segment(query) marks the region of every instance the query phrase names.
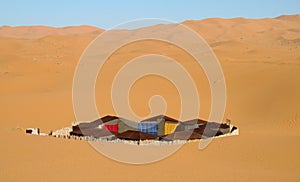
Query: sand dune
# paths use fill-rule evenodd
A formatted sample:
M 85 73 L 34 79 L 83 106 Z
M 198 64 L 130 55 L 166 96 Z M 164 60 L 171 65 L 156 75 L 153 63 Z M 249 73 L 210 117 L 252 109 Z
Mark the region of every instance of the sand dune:
M 104 30 L 95 27 L 89 26 L 75 26 L 69 27 L 57 28 L 46 26 L 19 26 L 13 27 L 7 26 L 4 26 L 0 27 L 0 36 L 3 37 L 7 37 L 25 39 L 35 39 L 40 38 L 51 35 L 72 35 L 90 33 L 100 33 Z
M 241 136 L 216 139 L 203 152 L 197 149 L 197 143 L 187 144 L 175 154 L 163 161 L 143 166 L 127 165 L 113 161 L 97 153 L 86 142 L 29 136 L 25 135 L 19 128 L 39 127 L 46 132 L 68 126 L 75 120 L 72 105 L 72 81 L 77 62 L 85 47 L 103 30 L 89 26 L 60 28 L 44 27 L 0 27 L 0 118 L 1 148 L 0 179 L 4 181 L 40 179 L 44 181 L 61 180 L 81 180 L 90 179 L 95 181 L 101 178 L 107 180 L 138 181 L 142 179 L 149 181 L 157 180 L 188 181 L 210 180 L 219 181 L 300 181 L 299 153 L 300 123 L 300 83 L 300 15 L 291 15 L 265 19 L 243 19 L 245 18 L 195 20 L 182 22 L 204 37 L 213 49 L 221 63 L 227 84 L 227 106 L 225 116 L 232 119 L 233 124 L 239 126 Z M 108 61 L 102 74 L 98 79 L 96 89 L 97 105 L 102 115 L 115 114 L 110 101 L 111 81 L 117 70 L 130 59 L 148 52 L 166 55 L 175 58 L 186 67 L 194 79 L 202 97 L 200 116 L 207 120 L 210 104 L 208 84 L 201 69 L 195 67 L 191 57 L 177 48 L 166 44 L 153 41 L 146 41 L 128 45 L 117 51 Z M 148 100 L 154 93 L 164 96 L 169 106 L 166 114 L 177 119 L 180 106 L 178 94 L 172 84 L 160 78 L 154 76 L 144 78 L 134 85 L 130 97 L 133 110 L 142 117 L 149 115 Z

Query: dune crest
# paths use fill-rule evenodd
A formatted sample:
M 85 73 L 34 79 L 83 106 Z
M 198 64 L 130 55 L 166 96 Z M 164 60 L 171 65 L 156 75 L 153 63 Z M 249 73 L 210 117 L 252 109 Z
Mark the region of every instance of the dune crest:
M 3 37 L 17 38 L 24 39 L 35 39 L 40 38 L 51 35 L 60 35 L 64 36 L 69 35 L 83 34 L 92 33 L 100 33 L 104 30 L 99 28 L 91 26 L 85 26 L 72 26 L 60 28 L 56 28 L 47 26 L 15 26 L 17 27 L 4 26 L 0 27 L 0 36 Z

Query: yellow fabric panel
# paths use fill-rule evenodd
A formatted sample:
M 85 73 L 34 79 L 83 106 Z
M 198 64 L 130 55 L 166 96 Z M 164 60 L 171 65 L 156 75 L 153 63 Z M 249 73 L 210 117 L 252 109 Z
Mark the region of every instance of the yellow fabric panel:
M 166 122 L 165 125 L 164 133 L 165 135 L 173 133 L 178 125 L 178 123 L 170 123 Z

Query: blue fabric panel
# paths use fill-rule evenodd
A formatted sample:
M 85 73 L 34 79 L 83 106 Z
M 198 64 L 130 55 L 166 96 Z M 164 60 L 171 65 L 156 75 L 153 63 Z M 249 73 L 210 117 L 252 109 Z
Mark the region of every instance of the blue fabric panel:
M 157 131 L 158 127 L 157 123 L 153 122 L 142 122 L 138 123 L 138 131 L 139 131 L 150 134 L 157 136 Z

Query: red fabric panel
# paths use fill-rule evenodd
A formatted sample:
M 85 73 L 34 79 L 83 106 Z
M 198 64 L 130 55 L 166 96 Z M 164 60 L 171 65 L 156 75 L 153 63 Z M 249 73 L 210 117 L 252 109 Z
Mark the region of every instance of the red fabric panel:
M 104 128 L 110 131 L 115 132 L 117 133 L 118 131 L 118 124 L 113 124 L 115 125 L 104 125 Z

